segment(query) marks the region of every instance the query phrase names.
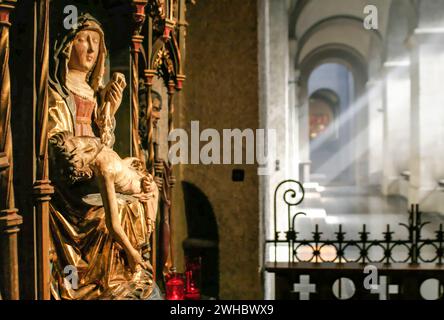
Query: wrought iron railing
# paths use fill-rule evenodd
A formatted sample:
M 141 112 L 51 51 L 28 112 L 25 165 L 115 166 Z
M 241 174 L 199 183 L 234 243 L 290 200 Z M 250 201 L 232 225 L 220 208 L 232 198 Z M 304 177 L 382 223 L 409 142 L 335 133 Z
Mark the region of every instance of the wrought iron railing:
M 299 233 L 296 229 L 296 221 L 299 216 L 307 214 L 303 212 L 294 212 L 297 206 L 303 202 L 305 195 L 304 188 L 300 182 L 293 180 L 287 180 L 280 183 L 275 190 L 274 197 L 274 239 L 268 239 L 265 243 L 274 245 L 274 262 L 278 263 L 277 254 L 278 247 L 286 246 L 288 250 L 288 263 L 303 262 L 313 262 L 317 263 L 326 262 L 349 263 L 413 263 L 434 263 L 442 265 L 444 256 L 444 235 L 443 224 L 439 225 L 434 238 L 422 238 L 423 227 L 431 222 L 422 221 L 422 215 L 418 205 L 412 205 L 409 214 L 408 222 L 398 224 L 408 231 L 407 239 L 397 239 L 391 225 L 386 225 L 386 231 L 382 233 L 383 237 L 378 239 L 372 238 L 365 223 L 357 239 L 348 239 L 340 223 L 333 239 L 325 239 L 317 223 L 310 238 L 301 238 Z M 286 215 L 278 214 L 278 196 L 281 192 L 287 211 Z M 278 230 L 278 219 L 287 219 L 288 230 Z M 393 253 L 401 250 L 406 252 L 404 259 L 396 258 Z M 350 258 L 350 252 L 354 252 L 355 258 Z M 382 254 L 374 254 L 377 248 Z M 287 187 L 292 185 L 297 187 Z
M 443 225 L 441 223 L 433 235 L 425 237 L 424 227 L 430 222 L 424 220 L 417 204 L 410 207 L 407 223 L 399 223 L 402 229 L 407 231 L 407 235 L 396 234 L 393 226 L 388 225 L 380 238 L 373 238 L 365 224 L 356 238 L 348 238 L 340 224 L 332 237 L 327 237 L 316 224 L 310 236 L 304 237 L 296 228 L 299 216 L 307 215 L 297 207 L 304 201 L 305 192 L 301 183 L 294 180 L 286 180 L 278 185 L 274 194 L 274 223 L 273 238 L 266 241 L 268 253 L 273 253 L 269 246 L 274 245 L 274 258 L 265 262 L 265 271 L 275 274 L 275 299 L 324 300 L 348 299 L 363 300 L 400 300 L 425 299 L 432 300 L 443 299 L 444 283 L 443 247 L 444 239 Z M 396 258 L 400 251 L 405 251 L 403 259 Z M 278 249 L 285 252 L 278 259 Z M 356 258 L 349 258 L 351 252 Z M 288 250 L 288 259 L 284 259 Z M 284 201 L 279 206 L 277 201 Z M 382 252 L 379 256 L 374 251 Z

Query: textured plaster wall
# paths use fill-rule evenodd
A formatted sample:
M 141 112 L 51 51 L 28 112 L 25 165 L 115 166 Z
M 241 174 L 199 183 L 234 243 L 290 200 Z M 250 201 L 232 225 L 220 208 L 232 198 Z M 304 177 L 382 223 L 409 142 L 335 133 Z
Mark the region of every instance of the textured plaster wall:
M 189 25 L 187 43 L 187 60 L 186 69 L 187 79 L 184 90 L 184 97 L 180 106 L 179 117 L 179 125 L 190 133 L 190 122 L 194 120 L 200 121 L 200 129 L 213 128 L 222 133 L 223 129 L 257 129 L 259 120 L 258 101 L 258 65 L 257 6 L 254 0 L 220 0 L 216 1 L 199 1 L 188 9 L 187 18 Z M 214 210 L 219 230 L 219 263 L 220 299 L 253 299 L 262 297 L 259 271 L 259 205 L 257 165 L 182 165 L 180 169 L 182 179 L 196 185 L 208 198 Z M 233 168 L 245 170 L 245 182 L 233 182 L 231 178 Z

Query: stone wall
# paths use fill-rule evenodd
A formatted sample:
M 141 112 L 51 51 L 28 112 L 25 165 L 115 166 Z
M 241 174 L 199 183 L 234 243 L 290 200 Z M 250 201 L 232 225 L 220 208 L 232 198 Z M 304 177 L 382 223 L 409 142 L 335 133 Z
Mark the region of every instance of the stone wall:
M 187 43 L 186 71 L 187 79 L 178 112 L 178 126 L 190 132 L 191 121 L 198 120 L 200 124 L 200 131 L 209 128 L 214 128 L 222 134 L 223 129 L 257 129 L 259 120 L 258 99 L 258 61 L 257 6 L 255 0 L 219 0 L 217 1 L 199 1 L 188 9 L 187 18 L 189 25 Z M 262 297 L 259 270 L 259 182 L 256 165 L 188 165 L 180 165 L 178 179 L 189 182 L 200 189 L 208 198 L 213 208 L 218 226 L 219 238 L 219 282 L 221 299 L 253 299 Z M 246 170 L 244 182 L 232 182 L 232 172 L 234 168 Z M 181 229 L 184 225 L 177 225 L 177 230 Z M 179 200 L 180 195 L 176 193 Z

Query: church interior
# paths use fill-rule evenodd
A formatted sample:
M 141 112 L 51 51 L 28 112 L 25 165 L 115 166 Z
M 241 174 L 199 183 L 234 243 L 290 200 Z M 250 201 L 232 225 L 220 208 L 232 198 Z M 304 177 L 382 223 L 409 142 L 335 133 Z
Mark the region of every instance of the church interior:
M 0 0 L 0 300 L 443 300 L 444 289 L 444 166 L 439 154 L 444 153 L 444 93 L 440 80 L 444 70 L 444 0 L 129 0 Z

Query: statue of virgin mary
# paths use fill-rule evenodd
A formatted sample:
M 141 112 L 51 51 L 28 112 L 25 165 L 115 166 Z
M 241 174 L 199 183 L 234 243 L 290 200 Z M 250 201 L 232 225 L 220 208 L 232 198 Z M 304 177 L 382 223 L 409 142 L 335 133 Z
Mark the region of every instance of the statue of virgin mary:
M 58 150 L 50 145 L 50 176 L 55 188 L 55 193 L 50 203 L 51 255 L 51 292 L 54 299 L 162 299 L 153 277 L 153 271 L 149 261 L 151 257 L 150 238 L 154 230 L 158 203 L 158 189 L 151 179 L 153 194 L 144 201 L 130 195 L 117 195 L 117 207 L 119 227 L 123 232 L 117 236 L 110 230 L 105 211 L 106 204 L 98 193 L 97 177 L 82 159 L 93 159 L 95 154 L 87 154 L 95 151 L 86 149 L 76 151 L 81 155 L 75 158 L 77 168 L 84 168 L 77 172 L 76 179 L 72 179 L 72 168 L 57 160 L 61 155 L 71 160 L 75 159 L 69 154 L 57 155 Z M 106 50 L 104 33 L 100 23 L 89 14 L 79 16 L 77 25 L 55 42 L 49 94 L 48 137 L 68 135 L 86 139 L 97 138 L 103 147 L 112 148 L 114 142 L 115 114 L 120 105 L 123 91 L 126 85 L 123 75 L 117 74 L 105 85 L 103 79 L 105 68 Z

